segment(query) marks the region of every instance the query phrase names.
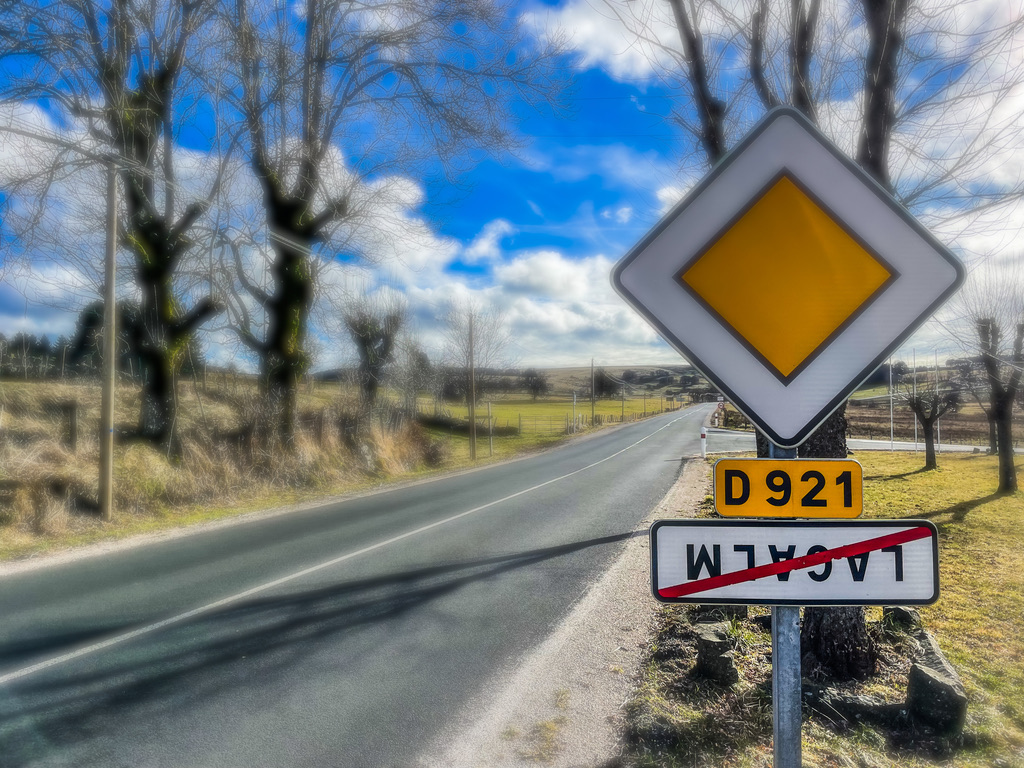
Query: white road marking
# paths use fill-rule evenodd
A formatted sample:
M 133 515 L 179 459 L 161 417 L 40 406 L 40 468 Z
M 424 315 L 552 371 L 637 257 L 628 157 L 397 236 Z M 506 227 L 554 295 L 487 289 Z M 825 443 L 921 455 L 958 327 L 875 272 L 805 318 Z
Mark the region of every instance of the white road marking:
M 695 411 L 689 411 L 619 451 L 579 469 L 474 508 L 403 533 L 360 549 L 262 584 L 191 610 L 128 632 L 118 634 L 103 640 L 0 676 L 0 685 L 24 678 L 33 674 L 157 631 L 266 591 L 286 583 L 439 527 L 516 498 L 598 466 L 626 452 L 679 421 L 692 415 Z

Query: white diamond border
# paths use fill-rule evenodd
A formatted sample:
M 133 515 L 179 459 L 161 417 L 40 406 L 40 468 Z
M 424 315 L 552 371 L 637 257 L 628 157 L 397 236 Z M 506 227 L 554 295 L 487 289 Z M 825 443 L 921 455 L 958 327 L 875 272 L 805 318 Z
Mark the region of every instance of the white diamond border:
M 949 251 L 931 236 L 871 180 L 837 151 L 800 114 L 786 108 L 771 112 L 740 147 L 715 168 L 711 175 L 679 204 L 618 265 L 612 275 L 616 290 L 657 328 L 668 341 L 729 396 L 730 400 L 779 445 L 792 446 L 801 443 L 874 369 L 893 350 L 963 281 L 963 269 Z M 899 272 L 899 277 L 859 315 L 788 384 L 784 384 L 680 285 L 675 276 L 767 183 L 784 171 L 796 179 L 868 246 Z

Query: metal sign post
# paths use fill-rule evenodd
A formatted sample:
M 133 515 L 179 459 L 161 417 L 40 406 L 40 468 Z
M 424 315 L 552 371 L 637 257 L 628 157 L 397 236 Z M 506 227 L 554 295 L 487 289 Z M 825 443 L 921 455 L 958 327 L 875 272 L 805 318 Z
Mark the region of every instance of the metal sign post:
M 802 727 L 801 690 L 802 681 L 800 647 L 800 607 L 776 605 L 772 607 L 772 690 L 773 712 L 773 755 L 775 768 L 801 768 L 802 762 L 801 731 Z M 796 459 L 796 448 L 779 448 L 769 441 L 769 457 L 773 459 Z

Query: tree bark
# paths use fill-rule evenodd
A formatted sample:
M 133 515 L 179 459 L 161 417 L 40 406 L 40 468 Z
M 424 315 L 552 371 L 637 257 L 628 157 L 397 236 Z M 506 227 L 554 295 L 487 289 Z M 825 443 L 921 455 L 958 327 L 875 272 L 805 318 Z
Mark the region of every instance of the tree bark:
M 865 612 L 862 607 L 838 608 L 805 608 L 801 632 L 801 653 L 809 654 L 833 677 L 840 680 L 865 679 L 874 673 L 878 654 L 866 633 Z
M 925 470 L 932 470 L 937 468 L 934 427 L 935 419 L 919 417 L 924 436 L 925 446 Z
M 863 679 L 874 672 L 876 652 L 867 630 L 865 609 L 861 607 L 848 607 L 820 608 L 810 607 L 805 609 L 801 631 L 801 651 L 803 655 L 809 655 L 833 677 L 840 680 Z M 845 404 L 832 414 L 797 451 L 800 458 L 846 458 L 847 454 Z
M 998 456 L 998 484 L 997 493 L 1009 493 L 1018 490 L 1018 484 L 1014 459 L 1014 450 L 1012 432 L 1012 400 L 1008 406 L 995 409 L 994 413 L 997 432 Z
M 273 269 L 276 290 L 268 305 L 268 325 L 264 354 L 261 358 L 261 375 L 272 422 L 282 446 L 291 446 L 294 435 L 298 385 L 309 364 L 304 342 L 313 298 L 313 275 L 307 252 L 290 246 L 278 245 Z M 295 238 L 298 227 L 287 229 L 278 226 L 271 230 L 282 234 L 276 241 L 281 242 L 284 237 Z

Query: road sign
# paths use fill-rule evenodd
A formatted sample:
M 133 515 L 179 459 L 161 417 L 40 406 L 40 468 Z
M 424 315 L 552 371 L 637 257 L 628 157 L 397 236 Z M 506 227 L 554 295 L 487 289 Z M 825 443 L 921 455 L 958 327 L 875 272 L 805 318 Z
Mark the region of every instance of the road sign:
M 785 459 L 781 460 L 741 458 L 718 460 L 714 468 L 714 498 L 716 512 L 726 517 L 819 518 L 857 518 L 862 512 L 862 468 L 858 461 L 839 459 Z
M 799 521 L 659 520 L 651 527 L 652 576 L 654 596 L 660 601 L 712 604 L 836 605 L 929 604 L 939 599 L 937 531 L 932 522 L 919 520 L 881 521 Z
M 784 108 L 773 111 L 616 266 L 612 277 L 616 290 L 778 446 L 797 446 L 919 326 L 961 283 L 965 272 L 957 260 L 877 184 L 795 110 Z

